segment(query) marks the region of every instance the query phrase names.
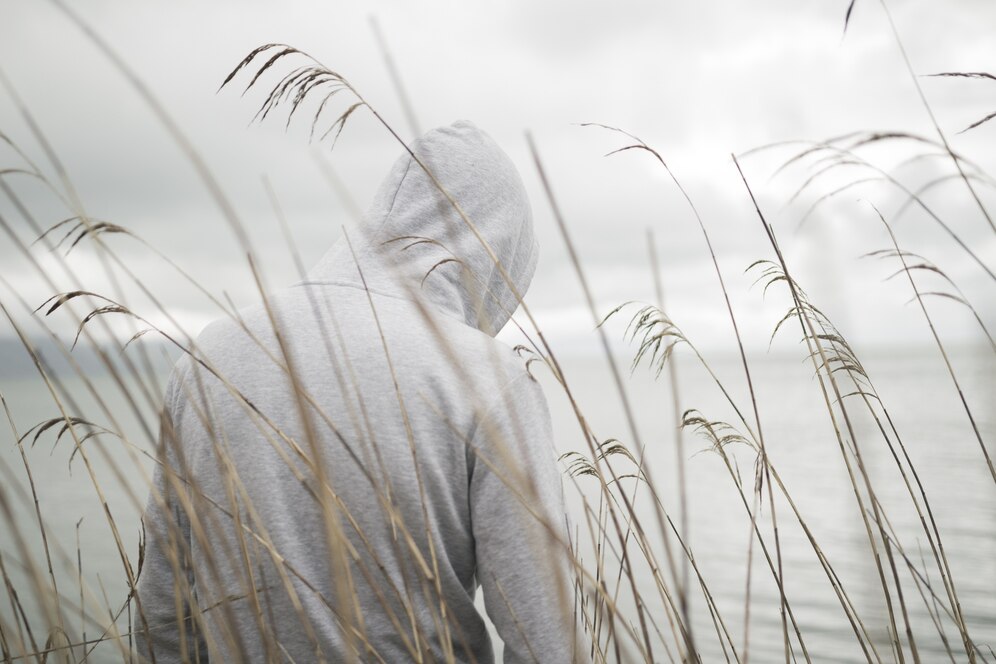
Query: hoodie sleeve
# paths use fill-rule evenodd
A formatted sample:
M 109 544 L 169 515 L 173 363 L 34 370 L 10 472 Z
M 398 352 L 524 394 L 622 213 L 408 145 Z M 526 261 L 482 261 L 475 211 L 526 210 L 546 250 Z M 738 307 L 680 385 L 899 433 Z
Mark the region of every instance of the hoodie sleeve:
M 180 466 L 176 462 L 178 449 L 181 443 L 174 423 L 178 422 L 179 367 L 173 371 L 167 386 L 161 422 L 156 466 L 147 504 L 142 520 L 145 537 L 145 552 L 136 591 L 138 601 L 133 616 L 133 630 L 135 646 L 141 662 L 149 661 L 158 664 L 171 664 L 175 662 L 208 662 L 207 651 L 199 626 L 193 620 L 189 599 L 193 594 L 194 580 L 190 559 L 191 546 L 189 518 L 178 500 Z
M 550 664 L 587 661 L 578 645 L 574 608 L 573 577 L 561 480 L 555 457 L 549 411 L 540 386 L 524 373 L 506 387 L 477 426 L 469 447 L 471 516 L 477 565 L 477 578 L 483 590 L 486 610 L 504 644 L 504 663 L 536 662 Z

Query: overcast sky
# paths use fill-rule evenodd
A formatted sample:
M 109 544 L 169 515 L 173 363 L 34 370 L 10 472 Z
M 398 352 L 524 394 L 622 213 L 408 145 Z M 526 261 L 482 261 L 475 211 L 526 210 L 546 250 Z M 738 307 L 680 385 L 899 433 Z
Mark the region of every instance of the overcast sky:
M 82 0 L 71 4 L 150 88 L 217 176 L 247 228 L 271 288 L 297 279 L 261 178 L 270 179 L 306 265 L 315 261 L 351 218 L 349 208 L 324 177 L 318 161 L 325 158 L 363 209 L 400 149 L 366 110 L 353 115 L 336 147 L 309 144 L 304 116 L 284 132 L 284 115 L 249 127 L 261 95 L 215 90 L 228 72 L 249 50 L 268 41 L 292 44 L 344 75 L 407 140 L 412 136 L 369 21 L 376 15 L 423 130 L 467 117 L 492 134 L 518 165 L 531 195 L 543 257 L 528 298 L 556 347 L 594 348 L 591 322 L 527 150 L 525 131 L 532 131 L 603 313 L 625 300 L 653 298 L 645 231 L 654 230 L 670 313 L 691 338 L 704 346 L 732 344 L 728 320 L 703 238 L 686 204 L 657 164 L 635 151 L 603 159 L 603 154 L 625 144 L 621 136 L 577 124 L 594 121 L 627 129 L 660 150 L 703 214 L 750 346 L 762 348 L 787 305 L 785 291 L 774 287 L 765 298 L 743 269 L 756 259 L 773 257 L 729 154 L 784 140 L 821 140 L 854 131 L 909 131 L 937 139 L 878 0 L 858 0 L 846 36 L 842 29 L 847 0 L 744 0 L 472 3 L 379 1 L 366 3 L 225 1 L 134 2 Z M 54 4 L 37 0 L 0 0 L 0 66 L 57 152 L 89 215 L 125 226 L 173 259 L 215 294 L 227 293 L 239 305 L 253 302 L 255 289 L 235 238 L 193 168 L 131 85 Z M 876 203 L 892 221 L 904 198 L 882 183 L 847 191 L 799 226 L 803 211 L 820 195 L 869 172 L 853 167 L 816 180 L 794 204 L 786 205 L 793 191 L 813 173 L 810 160 L 771 178 L 776 165 L 799 149 L 789 147 L 746 158 L 742 164 L 805 289 L 853 341 L 869 348 L 927 342 L 928 334 L 902 280 L 883 281 L 897 266 L 858 257 L 888 245 L 883 227 L 862 199 Z M 916 73 L 992 70 L 996 59 L 996 4 L 990 0 L 892 0 L 890 6 Z M 996 175 L 996 121 L 958 136 L 955 132 L 996 109 L 996 83 L 987 80 L 920 78 L 923 88 L 954 149 Z M 902 246 L 927 256 L 957 282 L 989 324 L 996 325 L 995 285 L 924 213 L 910 210 L 894 223 Z M 193 333 L 219 312 L 130 237 L 106 236 L 106 241 Z M 962 183 L 953 180 L 925 195 L 930 205 L 993 270 L 996 266 L 994 234 Z M 55 258 L 38 246 L 35 253 L 63 288 L 113 292 L 93 247 L 82 244 L 68 259 L 80 282 L 62 274 Z M 0 275 L 34 306 L 53 293 L 5 235 L 0 240 Z M 0 90 L 0 129 L 57 181 L 54 170 L 5 90 Z M 3 175 L 43 227 L 70 215 L 51 193 L 29 177 Z M 981 343 L 974 321 L 956 303 L 933 302 L 945 336 L 956 343 Z M 896 171 L 912 188 L 951 171 L 950 161 L 928 157 Z M 889 169 L 925 147 L 900 142 L 862 152 L 873 163 Z M 34 237 L 10 199 L 0 194 L 0 214 L 26 242 Z M 159 324 L 165 319 L 123 279 L 132 306 Z M 18 154 L 0 142 L 0 169 L 25 167 Z M 977 183 L 980 197 L 996 215 L 996 194 L 990 184 Z M 0 283 L 0 300 L 16 307 L 11 291 Z M 0 338 L 14 335 L 3 321 Z M 924 279 L 926 291 L 942 284 Z

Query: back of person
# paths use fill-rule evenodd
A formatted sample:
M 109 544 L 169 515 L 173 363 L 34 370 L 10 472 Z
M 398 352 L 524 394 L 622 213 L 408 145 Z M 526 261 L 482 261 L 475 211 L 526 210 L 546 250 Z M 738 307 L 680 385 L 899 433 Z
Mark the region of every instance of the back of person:
M 196 353 L 177 364 L 167 389 L 160 467 L 146 513 L 147 553 L 139 584 L 137 626 L 139 653 L 157 660 L 279 661 L 492 662 L 493 653 L 484 620 L 474 607 L 475 589 L 482 587 L 487 611 L 505 645 L 505 661 L 571 662 L 584 660 L 576 646 L 565 512 L 545 399 L 518 356 L 492 337 L 505 323 L 530 282 L 537 260 L 528 201 L 512 164 L 492 140 L 468 122 L 428 132 L 412 150 L 465 212 L 472 230 L 409 153 L 402 156 L 384 182 L 361 228 L 336 244 L 302 282 L 268 297 L 266 303 L 209 326 L 198 339 Z

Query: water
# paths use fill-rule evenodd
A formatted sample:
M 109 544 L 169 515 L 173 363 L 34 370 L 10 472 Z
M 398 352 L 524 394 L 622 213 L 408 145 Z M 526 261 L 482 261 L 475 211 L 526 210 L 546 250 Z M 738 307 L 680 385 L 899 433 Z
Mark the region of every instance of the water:
M 865 365 L 917 469 L 940 530 L 971 636 L 989 657 L 985 644 L 996 644 L 996 490 L 966 416 L 940 357 L 933 355 L 874 355 Z M 884 661 L 891 661 L 886 607 L 867 536 L 813 368 L 796 358 L 761 355 L 750 358 L 764 437 L 770 459 L 855 606 Z M 742 647 L 749 519 L 719 454 L 698 452 L 708 447 L 706 440 L 686 433 L 689 531 L 685 536 L 739 651 Z M 813 662 L 865 662 L 847 619 L 803 530 L 776 488 L 776 505 L 787 595 Z M 864 413 L 857 398 L 847 399 L 853 428 L 878 499 L 911 560 L 923 572 L 919 551 L 929 560 L 930 550 L 904 484 L 874 420 Z M 673 519 L 678 520 L 678 497 L 671 399 L 665 374 L 657 382 L 642 368 L 625 383 L 652 475 Z M 564 366 L 577 398 L 598 438 L 631 439 L 606 362 L 593 359 Z M 784 661 L 778 591 L 756 544 L 753 563 L 750 644 L 751 661 Z M 991 353 L 960 353 L 953 361 L 984 440 L 996 440 L 996 419 L 993 412 L 996 364 Z M 708 419 L 740 424 L 710 377 L 687 356 L 678 361 L 680 407 L 699 409 Z M 947 661 L 949 657 L 901 557 L 897 563 L 921 661 Z M 698 588 L 692 593 L 694 634 L 704 662 L 725 661 Z M 737 358 L 726 358 L 713 367 L 749 421 L 754 422 L 742 367 Z M 569 439 L 575 448 L 583 444 L 565 398 L 552 398 L 560 445 Z M 754 454 L 742 446 L 730 446 L 746 484 L 752 483 Z M 642 524 L 656 524 L 647 492 L 637 495 Z M 967 660 L 956 631 L 949 621 L 944 626 L 957 661 Z M 774 557 L 769 508 L 765 506 L 760 525 Z M 935 566 L 926 571 L 938 594 L 945 595 Z M 582 494 L 595 495 L 593 482 L 578 479 Z M 641 584 L 642 593 L 653 598 L 652 587 Z
M 943 362 L 934 354 L 880 354 L 865 358 L 866 366 L 920 475 L 941 533 L 971 636 L 988 656 L 987 644 L 996 644 L 996 491 Z M 149 449 L 154 409 L 148 402 L 127 408 L 116 385 L 105 375 L 94 375 L 94 387 L 117 416 L 133 447 L 109 435 L 84 442 L 90 471 L 79 456 L 68 466 L 73 441 L 67 435 L 54 445 L 56 428 L 44 434 L 33 448 L 26 448 L 53 552 L 56 578 L 69 606 L 79 604 L 77 526 L 83 577 L 89 587 L 88 606 L 118 605 L 126 594 L 122 564 L 92 479 L 102 487 L 125 549 L 134 561 L 139 532 L 139 513 L 145 497 L 143 474 L 152 467 L 141 451 Z M 880 582 L 838 445 L 812 370 L 798 358 L 760 355 L 750 357 L 762 427 L 770 459 L 856 608 L 882 659 L 891 662 L 887 617 Z M 732 481 L 718 454 L 702 453 L 707 441 L 685 432 L 689 529 L 684 535 L 738 650 L 742 650 L 749 522 Z M 785 590 L 811 658 L 819 662 L 865 662 L 839 602 L 786 500 L 775 494 L 784 571 Z M 626 385 L 649 468 L 669 512 L 678 522 L 678 493 L 671 398 L 664 376 L 658 381 L 641 368 L 630 377 L 623 361 Z M 893 460 L 874 422 L 852 397 L 848 400 L 853 429 L 879 500 L 912 561 L 922 573 L 921 554 L 930 561 L 929 548 Z M 0 437 L 4 493 L 25 540 L 19 542 L 6 522 L 0 525 L 0 550 L 25 612 L 40 626 L 46 623 L 19 562 L 30 556 L 46 571 L 44 556 L 19 454 L 6 427 Z M 602 358 L 560 358 L 584 415 L 600 439 L 617 438 L 638 454 L 607 366 Z M 754 544 L 749 653 L 753 662 L 784 662 L 778 592 L 758 547 Z M 996 441 L 996 363 L 990 351 L 958 353 L 952 358 L 984 440 Z M 742 426 L 709 377 L 686 355 L 678 357 L 681 408 L 697 408 L 708 418 Z M 0 386 L 20 431 L 60 413 L 43 384 L 32 377 L 3 375 Z M 948 661 L 944 646 L 902 559 L 896 561 L 921 661 Z M 532 365 L 549 396 L 558 446 L 562 451 L 586 449 L 571 408 L 546 370 Z M 694 637 L 705 662 L 725 661 L 698 587 L 691 592 Z M 751 423 L 754 419 L 738 359 L 720 358 L 713 367 Z M 71 409 L 101 423 L 109 422 L 77 378 L 63 378 L 62 389 L 79 400 Z M 647 491 L 637 491 L 636 508 L 662 562 L 663 549 Z M 663 632 L 669 627 L 645 565 L 636 571 L 649 610 Z M 581 495 L 596 496 L 593 479 L 581 478 L 567 487 L 574 517 L 581 524 Z M 752 482 L 754 457 L 747 448 L 729 447 L 748 486 Z M 66 609 L 65 619 L 77 635 L 99 636 L 96 624 L 84 624 L 77 609 Z M 958 662 L 966 659 L 952 622 L 942 623 Z M 12 610 L 7 591 L 0 591 L 0 617 L 9 631 Z M 88 661 L 121 661 L 113 647 L 101 646 Z M 770 508 L 766 498 L 759 525 L 771 547 Z M 938 594 L 944 595 L 935 566 L 927 564 L 927 573 Z M 668 654 L 655 643 L 655 660 L 668 662 Z M 127 471 L 115 476 L 108 458 Z M 44 628 L 34 638 L 44 644 Z M 628 466 L 616 457 L 621 473 Z

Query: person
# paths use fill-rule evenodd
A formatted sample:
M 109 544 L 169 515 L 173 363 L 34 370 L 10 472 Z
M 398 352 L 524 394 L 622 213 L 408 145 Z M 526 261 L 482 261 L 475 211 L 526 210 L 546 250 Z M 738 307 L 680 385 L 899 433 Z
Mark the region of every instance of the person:
M 478 587 L 508 663 L 585 661 L 576 625 L 568 524 L 546 400 L 521 357 L 494 337 L 506 324 L 532 280 L 538 257 L 528 197 L 512 161 L 488 135 L 467 121 L 428 131 L 396 160 L 359 228 L 347 231 L 300 283 L 263 298 L 263 303 L 208 326 L 174 369 L 166 389 L 158 462 L 144 518 L 145 542 L 133 613 L 138 656 L 154 661 L 425 662 L 493 662 L 494 650 L 486 623 L 474 602 Z

